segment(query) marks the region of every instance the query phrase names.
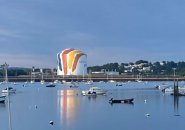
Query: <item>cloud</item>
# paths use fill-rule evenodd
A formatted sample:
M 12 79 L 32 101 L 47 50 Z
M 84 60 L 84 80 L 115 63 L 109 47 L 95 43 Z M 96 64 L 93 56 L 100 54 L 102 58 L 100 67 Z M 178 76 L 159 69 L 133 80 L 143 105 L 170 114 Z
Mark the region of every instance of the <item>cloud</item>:
M 22 36 L 20 33 L 12 30 L 1 28 L 0 29 L 0 39 L 3 38 L 1 39 L 6 38 L 21 38 Z
M 112 63 L 116 62 L 121 63 L 125 63 L 134 62 L 138 60 L 146 60 L 151 62 L 162 61 L 177 61 L 177 62 L 182 60 L 183 61 L 184 59 L 182 55 L 183 51 L 158 51 L 158 49 L 153 49 L 152 46 L 150 50 L 150 48 L 141 48 L 135 47 L 137 48 L 131 47 L 122 47 L 118 46 L 112 47 L 111 48 L 104 46 L 106 47 L 98 47 L 85 50 L 87 51 L 88 66 L 98 65 L 102 65 L 108 63 Z M 165 49 L 164 47 L 163 49 Z
M 9 54 L 7 54 L 3 53 L 5 54 L 0 54 L 0 58 L 1 60 L 0 64 L 2 64 L 6 62 L 7 63 L 12 67 L 31 67 L 33 66 L 41 68 L 40 67 L 46 68 L 49 67 L 53 68 L 56 67 L 57 63 L 57 60 L 54 58 L 43 55 L 27 55 L 11 54 L 13 55 Z
M 182 4 L 178 2 L 162 2 L 158 0 L 154 2 L 148 1 L 149 2 L 125 1 L 101 1 L 96 0 L 91 2 L 85 0 L 79 1 L 61 1 L 37 0 L 27 1 L 21 0 L 9 1 L 5 0 L 0 2 L 0 58 L 0 62 L 8 61 L 11 65 L 18 66 L 29 66 L 33 65 L 44 66 L 56 66 L 56 54 L 62 50 L 68 48 L 74 48 L 84 51 L 88 56 L 89 64 L 104 64 L 110 62 L 130 62 L 141 59 L 152 60 L 163 59 L 183 59 L 184 55 L 182 53 L 185 49 L 183 45 L 185 40 L 184 36 L 184 24 L 185 18 L 183 13 L 184 9 L 184 1 Z
M 66 46 L 70 47 L 68 46 L 75 47 L 90 47 L 94 45 L 94 43 L 95 45 L 97 41 L 95 40 L 97 40 L 95 35 L 85 32 L 71 31 L 72 32 L 67 32 L 63 35 L 62 35 L 60 39 L 62 41 L 60 42 L 64 44 L 64 46 L 68 47 Z

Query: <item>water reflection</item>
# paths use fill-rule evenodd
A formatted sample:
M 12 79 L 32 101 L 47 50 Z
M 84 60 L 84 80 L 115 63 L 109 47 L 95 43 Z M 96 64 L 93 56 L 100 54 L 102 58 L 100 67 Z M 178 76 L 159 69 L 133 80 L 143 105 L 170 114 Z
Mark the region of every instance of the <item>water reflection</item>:
M 61 123 L 64 124 L 69 125 L 70 122 L 73 122 L 77 115 L 77 109 L 79 105 L 79 103 L 77 97 L 77 92 L 74 90 L 59 90 L 58 92 L 59 98 L 58 96 L 59 103 L 58 101 L 59 108 L 58 106 L 59 110 Z
M 179 106 L 179 96 L 174 95 L 174 108 L 175 116 L 179 116 L 179 110 L 178 112 Z
M 97 95 L 93 95 L 91 96 L 87 96 L 89 101 L 92 100 L 96 100 Z M 85 96 L 84 96 L 85 98 L 87 97 Z
M 5 103 L 0 103 L 0 109 L 2 106 L 2 108 L 6 107 Z

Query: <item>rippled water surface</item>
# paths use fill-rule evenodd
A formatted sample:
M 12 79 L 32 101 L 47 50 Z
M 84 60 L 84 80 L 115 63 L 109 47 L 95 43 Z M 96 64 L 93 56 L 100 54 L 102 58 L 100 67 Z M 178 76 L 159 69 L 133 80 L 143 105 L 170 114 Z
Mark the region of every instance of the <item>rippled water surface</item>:
M 106 83 L 102 82 L 100 83 L 96 82 L 91 85 L 83 83 L 79 83 L 77 88 L 70 88 L 68 84 L 58 84 L 53 88 L 47 88 L 46 85 L 41 85 L 40 83 L 30 84 L 29 83 L 23 88 L 23 83 L 19 83 L 16 85 L 9 83 L 8 85 L 16 89 L 16 93 L 10 94 L 10 114 L 8 111 L 8 104 L 7 99 L 5 104 L 0 104 L 0 130 L 9 130 L 10 124 L 13 130 L 137 130 L 180 130 L 184 129 L 185 113 L 185 97 L 175 98 L 169 94 L 165 94 L 154 87 L 163 83 L 165 83 L 173 85 L 173 82 L 128 82 L 123 84 L 123 86 L 116 86 L 116 83 Z M 82 96 L 81 91 L 87 89 L 92 86 L 96 86 L 108 90 L 107 95 L 89 96 Z M 134 104 L 109 104 L 109 98 L 119 99 L 134 98 Z M 0 90 L 4 89 L 7 85 L 1 83 Z M 50 121 L 54 121 L 54 125 L 49 124 Z M 178 83 L 183 87 L 184 82 Z M 9 118 L 11 122 L 9 123 Z

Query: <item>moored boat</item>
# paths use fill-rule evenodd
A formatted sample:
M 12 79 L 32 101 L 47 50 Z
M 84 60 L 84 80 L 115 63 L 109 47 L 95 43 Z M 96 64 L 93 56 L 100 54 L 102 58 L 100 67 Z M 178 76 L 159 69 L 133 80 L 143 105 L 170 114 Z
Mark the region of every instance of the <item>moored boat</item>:
M 15 93 L 16 91 L 17 90 L 11 87 L 9 87 L 4 89 L 3 88 L 2 93 Z
M 46 82 L 43 80 L 41 80 L 40 83 L 43 84 Z
M 160 85 L 156 85 L 155 88 L 161 90 L 172 87 L 174 86 L 171 84 L 164 83 Z
M 82 91 L 82 95 L 102 95 L 106 94 L 107 91 L 102 89 L 98 87 L 92 87 L 88 90 L 84 90 Z
M 0 96 L 0 103 L 5 103 L 5 100 L 6 96 Z
M 133 104 L 133 102 L 134 98 L 124 99 L 118 100 L 114 100 L 112 97 L 109 101 L 109 103 L 112 103 L 110 104 L 115 103 L 124 103 Z
M 46 85 L 46 87 L 55 87 L 57 85 L 53 84 L 48 84 L 50 85 Z
M 171 94 L 174 93 L 174 88 L 170 87 L 162 89 L 162 92 Z M 185 87 L 178 87 L 179 94 L 180 93 L 185 93 Z

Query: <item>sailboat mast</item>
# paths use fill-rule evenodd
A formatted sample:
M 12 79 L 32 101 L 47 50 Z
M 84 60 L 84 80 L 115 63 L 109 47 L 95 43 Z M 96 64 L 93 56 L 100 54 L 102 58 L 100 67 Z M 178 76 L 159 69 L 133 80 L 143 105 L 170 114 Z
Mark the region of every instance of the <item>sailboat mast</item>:
M 9 98 L 7 98 L 8 100 L 7 99 L 8 103 L 8 113 L 9 125 L 9 130 L 12 130 L 12 126 L 11 123 L 12 125 L 11 116 L 10 104 L 9 93 L 7 97 Z
M 8 64 L 5 63 L 4 65 L 5 69 L 5 82 L 8 83 L 8 73 L 7 75 Z
M 9 130 L 12 130 L 12 126 L 11 123 L 12 125 L 11 116 L 10 104 L 9 91 L 7 94 L 8 110 L 8 114 L 9 124 Z M 3 66 L 5 70 L 5 82 L 8 83 L 8 65 L 9 66 L 5 61 L 5 64 Z M 7 85 L 7 91 L 8 89 L 8 84 Z

